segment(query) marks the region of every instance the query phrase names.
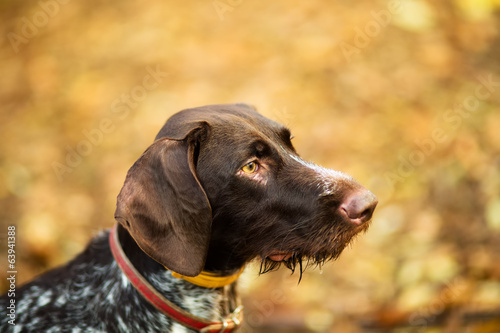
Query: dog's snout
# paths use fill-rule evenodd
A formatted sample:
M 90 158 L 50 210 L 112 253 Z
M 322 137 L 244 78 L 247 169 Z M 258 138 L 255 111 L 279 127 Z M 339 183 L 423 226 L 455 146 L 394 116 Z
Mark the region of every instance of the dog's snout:
M 378 201 L 374 194 L 367 190 L 358 191 L 347 196 L 339 207 L 341 214 L 345 216 L 349 221 L 357 225 L 360 225 L 370 220 L 377 205 Z

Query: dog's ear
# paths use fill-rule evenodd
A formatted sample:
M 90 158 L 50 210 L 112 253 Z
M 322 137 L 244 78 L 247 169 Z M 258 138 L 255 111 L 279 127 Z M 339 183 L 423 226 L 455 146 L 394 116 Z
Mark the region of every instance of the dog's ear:
M 137 243 L 148 255 L 167 268 L 182 275 L 195 276 L 201 272 L 205 264 L 210 238 L 212 218 L 210 203 L 196 175 L 195 164 L 200 142 L 208 130 L 202 126 L 190 131 L 183 140 L 175 140 L 167 138 L 163 138 L 154 142 L 133 165 L 128 172 L 124 185 L 117 199 L 116 220 L 127 229 Z

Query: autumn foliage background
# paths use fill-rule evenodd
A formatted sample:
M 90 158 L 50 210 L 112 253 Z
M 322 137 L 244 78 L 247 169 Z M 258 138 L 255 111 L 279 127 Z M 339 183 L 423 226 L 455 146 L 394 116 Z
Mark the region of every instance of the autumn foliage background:
M 81 251 L 92 236 L 113 225 L 114 203 L 128 169 L 152 141 L 167 117 L 184 108 L 219 103 L 246 102 L 255 105 L 262 113 L 291 127 L 295 146 L 305 159 L 351 174 L 380 198 L 371 228 L 348 248 L 337 262 L 306 272 L 299 286 L 297 276 L 283 270 L 258 277 L 257 267 L 249 266 L 240 284 L 246 307 L 246 332 L 372 332 L 375 326 L 396 332 L 500 332 L 500 16 L 500 0 L 440 0 L 258 2 L 243 0 L 195 1 L 140 1 L 8 0 L 0 2 L 0 130 L 0 290 L 6 290 L 7 227 L 15 224 L 18 284 L 50 268 L 65 262 Z

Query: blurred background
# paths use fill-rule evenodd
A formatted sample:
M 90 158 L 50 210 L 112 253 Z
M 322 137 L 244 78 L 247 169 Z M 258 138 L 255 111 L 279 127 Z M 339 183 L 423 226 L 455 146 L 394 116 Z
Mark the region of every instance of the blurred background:
M 113 225 L 115 201 L 129 167 L 151 143 L 167 117 L 181 109 L 215 103 L 247 102 L 256 106 L 263 114 L 289 126 L 295 136 L 294 144 L 304 159 L 351 174 L 380 198 L 371 228 L 352 243 L 339 260 L 306 272 L 299 286 L 297 276 L 285 269 L 258 277 L 258 265 L 248 267 L 240 284 L 246 308 L 245 332 L 500 332 L 500 0 L 426 0 L 267 2 L 240 0 L 172 1 L 137 1 L 4 0 L 0 2 L 0 243 L 0 288 L 7 290 L 7 226 L 16 226 L 17 283 L 24 283 L 45 270 L 64 263 L 81 251 L 92 236 Z

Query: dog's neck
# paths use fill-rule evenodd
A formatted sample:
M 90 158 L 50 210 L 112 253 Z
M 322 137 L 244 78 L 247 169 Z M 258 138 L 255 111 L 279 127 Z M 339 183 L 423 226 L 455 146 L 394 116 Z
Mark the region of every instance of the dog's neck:
M 126 229 L 119 224 L 118 223 L 117 229 L 119 241 L 124 252 L 127 257 L 137 270 L 142 274 L 146 276 L 166 270 L 165 268 L 142 251 L 135 241 Z
M 156 306 L 158 310 L 182 324 L 188 327 L 197 327 L 192 325 L 200 325 L 212 328 L 206 332 L 218 331 L 223 327 L 238 327 L 241 322 L 241 308 L 236 289 L 236 283 L 230 283 L 221 287 L 204 287 L 191 282 L 182 277 L 175 277 L 173 273 L 151 258 L 141 250 L 127 231 L 118 224 L 115 230 L 110 233 L 110 246 L 116 261 L 122 272 L 134 286 L 142 297 Z M 197 305 L 200 293 L 207 296 L 203 299 L 209 306 L 201 307 Z M 172 294 L 171 290 L 177 290 L 182 294 L 180 298 Z M 225 318 L 224 322 L 220 322 L 220 318 Z
M 127 230 L 120 225 L 118 225 L 118 236 L 123 250 L 128 258 L 137 270 L 146 276 L 152 274 L 162 273 L 165 272 L 166 268 L 146 254 L 137 244 L 136 242 Z M 203 276 L 200 278 L 209 279 L 212 274 L 227 278 L 224 283 L 224 279 L 220 279 L 222 284 L 230 284 L 235 281 L 241 272 L 244 266 L 243 265 L 228 265 L 223 262 L 212 261 L 207 263 L 203 271 Z M 184 278 L 183 276 L 173 273 L 172 276 L 179 278 Z M 197 284 L 195 280 L 188 278 L 184 280 L 191 281 L 195 284 Z M 215 257 L 209 254 L 208 258 L 212 258 Z

